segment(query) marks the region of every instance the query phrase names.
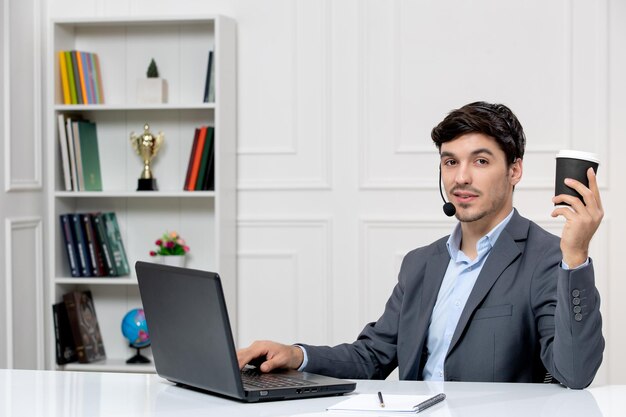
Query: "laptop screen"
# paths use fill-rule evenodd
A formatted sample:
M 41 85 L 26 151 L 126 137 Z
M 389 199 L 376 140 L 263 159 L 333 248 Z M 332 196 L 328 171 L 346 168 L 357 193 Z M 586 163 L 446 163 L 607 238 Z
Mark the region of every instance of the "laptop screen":
M 178 268 L 143 262 L 136 262 L 136 269 L 141 297 L 149 329 L 156 369 L 159 375 L 169 380 L 226 395 L 243 398 L 244 394 L 229 320 L 219 276 L 210 272 Z

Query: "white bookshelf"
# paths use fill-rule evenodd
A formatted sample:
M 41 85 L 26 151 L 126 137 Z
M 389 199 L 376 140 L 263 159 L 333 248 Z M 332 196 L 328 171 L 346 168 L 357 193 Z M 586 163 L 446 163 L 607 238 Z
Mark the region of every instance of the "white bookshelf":
M 153 365 L 127 365 L 124 361 L 135 353 L 128 347 L 120 331 L 121 320 L 126 312 L 141 305 L 133 263 L 139 260 L 150 260 L 149 251 L 155 248 L 154 241 L 166 231 L 178 231 L 191 248 L 187 261 L 187 267 L 220 272 L 232 320 L 236 324 L 236 223 L 236 99 L 235 22 L 223 15 L 186 18 L 157 18 L 52 20 L 50 27 L 47 73 L 48 87 L 46 136 L 48 206 L 47 225 L 47 336 L 46 361 L 48 369 L 56 369 L 54 328 L 51 311 L 52 304 L 61 301 L 63 294 L 72 290 L 91 289 L 108 359 L 90 364 L 69 364 L 59 369 L 93 371 L 154 372 Z M 58 216 L 65 213 L 111 211 L 116 212 L 132 274 L 125 277 L 74 278 L 70 275 Z M 59 113 L 80 116 L 96 123 L 103 188 L 102 192 L 65 191 L 58 139 L 57 117 Z M 73 49 L 97 53 L 100 61 L 105 104 L 91 105 L 63 105 L 57 51 Z M 195 127 L 211 125 L 215 130 L 215 190 L 190 192 L 183 189 Z M 130 132 L 141 133 L 146 122 L 153 133 L 163 132 L 166 140 L 152 166 L 160 190 L 152 192 L 135 192 L 142 165 L 130 144 Z M 160 75 L 168 82 L 168 103 L 155 105 L 138 104 L 136 100 L 136 79 L 144 77 L 151 58 L 156 60 Z M 209 50 L 214 50 L 215 103 L 202 103 Z

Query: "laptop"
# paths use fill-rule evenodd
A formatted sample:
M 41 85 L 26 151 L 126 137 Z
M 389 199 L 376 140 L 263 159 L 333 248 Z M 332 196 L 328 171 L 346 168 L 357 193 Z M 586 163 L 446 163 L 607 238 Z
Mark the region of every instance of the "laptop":
M 248 402 L 303 398 L 343 394 L 353 391 L 357 385 L 353 382 L 299 371 L 287 371 L 264 373 L 248 366 L 243 370 L 239 370 L 237 358 L 220 277 L 216 273 L 138 261 L 135 265 L 141 298 L 150 334 L 153 357 L 158 375 L 178 385 Z

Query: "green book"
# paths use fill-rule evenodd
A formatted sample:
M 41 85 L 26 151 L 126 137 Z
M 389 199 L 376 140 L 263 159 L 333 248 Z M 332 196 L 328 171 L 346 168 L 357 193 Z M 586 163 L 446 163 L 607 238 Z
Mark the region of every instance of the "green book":
M 96 124 L 88 121 L 77 121 L 82 165 L 83 171 L 84 191 L 102 191 L 102 185 L 97 135 Z
M 78 104 L 77 98 L 74 70 L 71 57 L 71 51 L 63 51 L 66 59 L 66 64 L 68 76 L 68 85 L 70 90 L 71 104 Z
M 109 241 L 112 257 L 116 270 L 118 276 L 129 275 L 130 273 L 130 269 L 121 236 L 115 212 L 102 213 L 102 218 L 104 222 L 104 226 L 108 241 Z
M 201 159 L 200 167 L 194 190 L 203 190 L 203 186 L 204 180 L 207 174 L 208 164 L 211 148 L 213 137 L 213 127 L 206 127 L 207 131 L 206 134 L 206 138 Z

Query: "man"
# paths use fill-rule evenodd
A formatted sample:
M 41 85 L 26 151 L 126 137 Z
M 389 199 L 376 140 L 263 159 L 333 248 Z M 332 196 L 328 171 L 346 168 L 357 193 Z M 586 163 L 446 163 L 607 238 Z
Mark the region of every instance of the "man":
M 595 175 L 592 169 L 588 170 L 589 187 L 568 178 L 565 183 L 583 196 L 584 203 L 575 197 L 560 195 L 553 198 L 554 203 L 571 205 L 554 209 L 552 216 L 563 216 L 566 220 L 560 240 L 519 214 L 513 207 L 513 189 L 522 178 L 525 135 L 515 115 L 505 105 L 475 102 L 453 111 L 432 131 L 432 138 L 440 152 L 440 172 L 449 200 L 454 204 L 459 222 L 450 236 L 408 253 L 403 261 L 397 283 L 379 320 L 367 325 L 354 343 L 335 346 L 285 345 L 269 341 L 257 342 L 237 353 L 240 367 L 256 359 L 265 373 L 278 368 L 288 368 L 346 378 L 385 378 L 398 366 L 401 379 L 417 380 L 532 382 L 557 381 L 571 388 L 584 388 L 591 383 L 602 360 L 604 341 L 601 330 L 600 299 L 595 285 L 592 261 L 588 256 L 589 243 L 604 216 Z

